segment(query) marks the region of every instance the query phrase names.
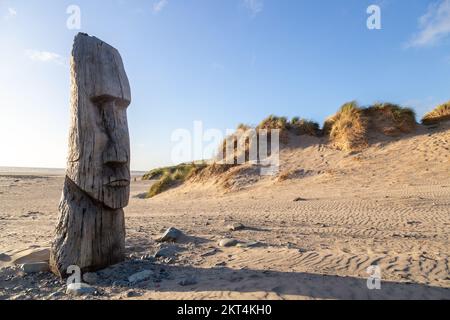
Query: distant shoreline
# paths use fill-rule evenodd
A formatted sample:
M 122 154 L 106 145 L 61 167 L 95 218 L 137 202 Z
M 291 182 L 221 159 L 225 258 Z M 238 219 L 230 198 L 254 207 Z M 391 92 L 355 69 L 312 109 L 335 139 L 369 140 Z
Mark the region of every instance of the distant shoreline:
M 0 166 L 0 175 L 35 175 L 58 176 L 64 176 L 65 172 L 65 168 L 45 168 L 23 167 L 6 167 Z M 131 171 L 131 176 L 135 177 L 144 175 L 147 171 Z

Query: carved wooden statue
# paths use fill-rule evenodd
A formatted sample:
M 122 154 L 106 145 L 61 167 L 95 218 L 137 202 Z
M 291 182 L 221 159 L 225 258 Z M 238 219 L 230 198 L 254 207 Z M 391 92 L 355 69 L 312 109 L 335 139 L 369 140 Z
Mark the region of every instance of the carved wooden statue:
M 71 265 L 78 265 L 83 272 L 101 269 L 124 260 L 125 240 L 124 207 L 128 206 L 130 186 L 130 146 L 126 110 L 131 101 L 130 87 L 120 54 L 116 49 L 96 38 L 80 33 L 75 38 L 72 54 L 71 67 L 71 123 L 69 141 L 69 150 L 65 181 L 61 201 L 59 207 L 60 217 L 56 230 L 56 236 L 52 244 L 50 262 L 51 270 L 62 277 L 66 276 L 67 268 Z

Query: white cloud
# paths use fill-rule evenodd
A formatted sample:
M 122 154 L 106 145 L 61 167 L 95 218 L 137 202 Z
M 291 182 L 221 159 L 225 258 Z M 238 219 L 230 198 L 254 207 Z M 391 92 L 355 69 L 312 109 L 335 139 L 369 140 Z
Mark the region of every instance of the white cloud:
M 13 8 L 8 8 L 8 15 L 12 17 L 18 16 L 17 15 L 17 11 Z
M 252 17 L 254 17 L 263 10 L 264 4 L 262 0 L 241 0 L 244 7 L 250 11 Z
M 56 53 L 45 51 L 31 50 L 27 50 L 26 52 L 26 56 L 32 60 L 35 61 L 48 63 L 47 62 L 55 63 L 59 65 L 64 65 L 64 61 L 63 57 Z
M 158 2 L 154 3 L 153 7 L 153 11 L 154 13 L 158 13 L 162 11 L 168 4 L 168 0 L 159 0 Z
M 450 35 L 450 0 L 441 0 L 429 6 L 427 12 L 423 16 L 419 18 L 419 24 L 420 32 L 414 36 L 407 45 L 409 47 L 420 47 L 432 45 L 437 43 L 441 40 Z
M 3 17 L 7 20 L 15 18 L 17 16 L 17 12 L 15 8 L 9 7 L 8 10 L 7 14 Z

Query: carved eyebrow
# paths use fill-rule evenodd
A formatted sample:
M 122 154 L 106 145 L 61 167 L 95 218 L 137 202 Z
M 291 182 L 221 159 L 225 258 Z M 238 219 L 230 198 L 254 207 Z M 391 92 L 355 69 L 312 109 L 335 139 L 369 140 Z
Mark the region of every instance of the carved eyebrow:
M 128 101 L 118 97 L 114 97 L 110 95 L 101 95 L 103 96 L 99 96 L 91 98 L 91 101 L 95 104 L 99 106 L 102 106 L 107 103 L 111 101 L 114 101 L 116 106 L 121 107 L 129 107 L 127 106 L 131 103 Z

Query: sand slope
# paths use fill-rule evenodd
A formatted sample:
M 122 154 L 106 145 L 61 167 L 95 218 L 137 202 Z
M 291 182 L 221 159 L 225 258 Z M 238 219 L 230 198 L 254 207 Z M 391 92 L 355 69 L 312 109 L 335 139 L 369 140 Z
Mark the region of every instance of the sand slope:
M 139 299 L 214 299 L 343 299 L 450 298 L 450 123 L 438 129 L 419 128 L 417 133 L 400 138 L 378 141 L 362 153 L 351 154 L 334 150 L 319 138 L 301 137 L 292 141 L 281 153 L 282 173 L 288 176 L 286 180 L 270 177 L 260 178 L 247 169 L 235 178 L 232 189 L 225 190 L 211 181 L 205 184 L 190 183 L 148 200 L 135 197 L 147 190 L 151 182 L 140 181 L 133 183 L 131 205 L 126 209 L 127 243 L 128 253 L 138 260 L 141 255 L 154 253 L 158 248 L 154 240 L 166 227 L 174 226 L 184 231 L 189 237 L 173 247 L 178 251 L 171 262 L 163 260 L 133 264 L 131 260 L 123 266 L 124 270 L 133 267 L 167 273 L 167 277 L 146 282 L 133 287 L 114 287 L 105 280 L 98 285 L 104 293 L 99 299 L 125 299 L 131 289 Z M 59 177 L 15 177 L 1 176 L 0 181 L 0 253 L 4 253 L 0 266 L 7 266 L 20 256 L 20 251 L 36 245 L 45 248 L 51 241 L 63 179 Z M 20 287 L 15 291 L 5 275 L 16 274 L 14 270 L 5 269 L 0 274 L 0 297 L 9 298 L 22 294 L 19 279 L 11 280 Z M 367 269 L 370 265 L 380 265 L 382 280 L 382 290 L 367 290 Z M 257 241 L 260 245 L 250 248 L 219 248 L 216 242 L 225 237 L 232 237 L 242 242 Z M 32 293 L 30 297 L 45 298 L 60 285 Z M 243 223 L 248 229 L 230 232 L 226 226 L 234 222 Z M 196 284 L 181 286 L 179 281 L 193 275 Z

